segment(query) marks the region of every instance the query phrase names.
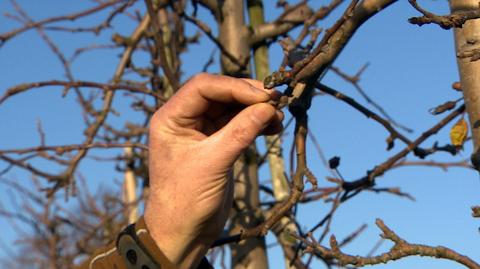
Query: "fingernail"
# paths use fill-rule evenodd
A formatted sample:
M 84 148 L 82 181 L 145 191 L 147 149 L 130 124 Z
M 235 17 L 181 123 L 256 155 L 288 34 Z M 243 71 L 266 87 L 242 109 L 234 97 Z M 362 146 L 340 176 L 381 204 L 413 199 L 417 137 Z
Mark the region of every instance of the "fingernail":
M 284 117 L 285 117 L 284 113 L 280 110 L 276 110 L 276 115 L 280 121 L 283 121 Z
M 282 96 L 282 93 L 278 91 L 274 90 L 271 90 L 270 94 L 271 100 L 278 101 L 279 101 Z

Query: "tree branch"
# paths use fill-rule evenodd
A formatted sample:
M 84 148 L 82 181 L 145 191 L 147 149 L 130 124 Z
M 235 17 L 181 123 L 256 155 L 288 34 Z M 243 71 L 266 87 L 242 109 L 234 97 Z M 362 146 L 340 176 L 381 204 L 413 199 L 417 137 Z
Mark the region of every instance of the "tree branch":
M 462 11 L 458 11 L 449 15 L 441 16 L 430 12 L 424 9 L 419 6 L 416 0 L 409 0 L 409 3 L 418 11 L 424 15 L 420 17 L 413 17 L 408 20 L 411 24 L 415 24 L 421 26 L 433 23 L 438 25 L 442 28 L 446 30 L 453 28 L 462 28 L 464 23 L 469 20 L 474 19 L 480 18 L 480 5 L 478 10 Z
M 480 265 L 468 257 L 463 255 L 443 246 L 433 247 L 425 245 L 415 244 L 410 243 L 401 238 L 388 227 L 384 224 L 382 220 L 377 219 L 376 224 L 382 232 L 381 237 L 394 242 L 394 246 L 389 251 L 377 256 L 367 257 L 349 255 L 342 252 L 334 235 L 330 239 L 330 249 L 322 246 L 312 239 L 307 239 L 294 234 L 292 235 L 308 246 L 306 251 L 314 252 L 321 257 L 328 260 L 334 260 L 341 266 L 352 265 L 356 267 L 362 267 L 368 265 L 374 265 L 388 262 L 411 256 L 423 256 L 449 260 L 459 263 L 471 269 L 476 269 L 480 268 Z

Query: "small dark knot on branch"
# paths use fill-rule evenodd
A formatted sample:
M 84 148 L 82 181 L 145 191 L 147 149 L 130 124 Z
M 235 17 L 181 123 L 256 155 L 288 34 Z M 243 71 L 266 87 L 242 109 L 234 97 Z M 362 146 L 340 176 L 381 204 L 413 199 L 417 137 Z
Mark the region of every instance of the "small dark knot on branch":
M 473 206 L 472 209 L 472 216 L 476 218 L 480 218 L 480 206 Z

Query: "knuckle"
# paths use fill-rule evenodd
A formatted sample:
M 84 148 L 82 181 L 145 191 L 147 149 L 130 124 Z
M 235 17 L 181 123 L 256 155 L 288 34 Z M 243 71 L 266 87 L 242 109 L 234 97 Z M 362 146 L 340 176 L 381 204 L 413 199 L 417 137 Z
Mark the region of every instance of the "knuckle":
M 151 129 L 158 124 L 159 120 L 159 114 L 158 109 L 152 116 L 150 119 L 150 120 L 149 124 L 150 128 Z
M 159 122 L 162 114 L 163 114 L 162 112 L 162 108 L 158 109 L 157 109 L 152 116 L 150 120 L 150 125 L 155 124 Z
M 212 75 L 205 72 L 202 72 L 195 75 L 190 79 L 189 83 L 196 84 L 200 83 L 204 83 L 210 80 L 212 76 Z
M 160 126 L 164 125 L 165 121 L 165 113 L 163 105 L 162 107 L 155 111 L 150 120 L 149 124 L 150 130 L 158 128 Z

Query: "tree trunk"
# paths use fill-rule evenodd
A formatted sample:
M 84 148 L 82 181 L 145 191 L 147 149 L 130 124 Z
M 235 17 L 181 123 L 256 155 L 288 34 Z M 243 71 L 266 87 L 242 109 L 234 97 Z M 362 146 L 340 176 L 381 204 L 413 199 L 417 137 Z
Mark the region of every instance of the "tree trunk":
M 474 147 L 474 152 L 479 152 L 480 142 L 480 61 L 471 61 L 470 58 L 463 58 L 457 57 L 458 69 L 459 67 L 460 80 L 471 128 Z M 454 32 L 456 49 L 457 56 L 467 51 L 480 48 L 480 19 L 475 19 L 473 20 L 469 20 L 464 24 L 462 28 L 455 28 Z M 478 0 L 450 0 L 450 7 L 452 12 L 468 10 L 475 10 L 479 8 L 479 4 Z
M 167 10 L 165 8 L 161 8 L 158 12 L 158 16 L 159 24 L 161 28 L 162 32 L 163 43 L 165 44 L 164 48 L 156 48 L 159 49 L 164 49 L 166 58 L 166 64 L 170 70 L 175 70 L 174 63 L 174 56 L 171 50 L 171 46 L 172 34 L 169 23 L 168 14 Z M 172 84 L 163 76 L 163 82 L 164 88 L 163 93 L 164 97 L 168 99 L 172 96 L 177 89 L 174 89 Z
M 258 169 L 255 145 L 251 145 L 240 157 L 235 164 L 233 172 L 235 181 L 235 188 L 233 212 L 231 219 L 230 234 L 238 234 L 241 230 L 254 227 L 261 223 L 263 215 L 260 209 L 259 202 Z M 268 268 L 268 262 L 264 237 L 253 237 L 230 245 L 231 251 L 231 256 L 232 268 L 237 269 L 253 269 L 257 268 L 261 269 Z
M 286 199 L 289 195 L 289 185 L 285 171 L 285 163 L 282 154 L 282 139 L 281 135 L 265 136 L 265 143 L 267 150 L 267 157 L 272 183 L 275 200 L 280 201 Z M 294 246 L 296 241 L 289 233 L 298 233 L 296 225 L 288 217 L 284 217 L 280 221 L 272 230 L 275 234 L 284 252 L 286 268 L 289 269 L 302 267 L 300 266 L 289 265 L 294 256 Z M 270 74 L 268 50 L 268 46 L 263 42 L 253 48 L 255 72 L 256 79 L 262 80 Z M 264 12 L 262 0 L 248 0 L 248 11 L 251 27 L 254 28 L 264 23 Z
M 130 146 L 124 149 L 124 155 L 126 159 L 126 168 L 124 176 L 125 176 L 124 181 L 124 201 L 126 205 L 126 217 L 129 224 L 136 222 L 138 217 L 137 197 L 136 192 L 137 186 L 135 176 L 133 169 L 133 150 Z
M 259 198 L 257 152 L 255 145 L 251 145 L 240 157 L 234 165 L 233 173 L 235 184 L 234 205 L 231 220 L 230 233 L 235 234 L 246 228 L 254 227 L 262 222 L 262 216 L 259 204 Z M 249 57 L 250 49 L 246 38 L 248 33 L 245 24 L 243 0 L 227 0 L 223 2 L 221 10 L 222 12 L 220 20 L 220 41 L 226 50 L 240 62 L 244 62 Z M 239 243 L 231 245 L 232 268 L 237 269 L 241 269 L 268 268 L 268 263 L 264 238 L 250 238 Z M 221 61 L 222 67 L 224 74 L 237 77 L 249 77 L 248 68 L 243 68 L 222 54 Z

